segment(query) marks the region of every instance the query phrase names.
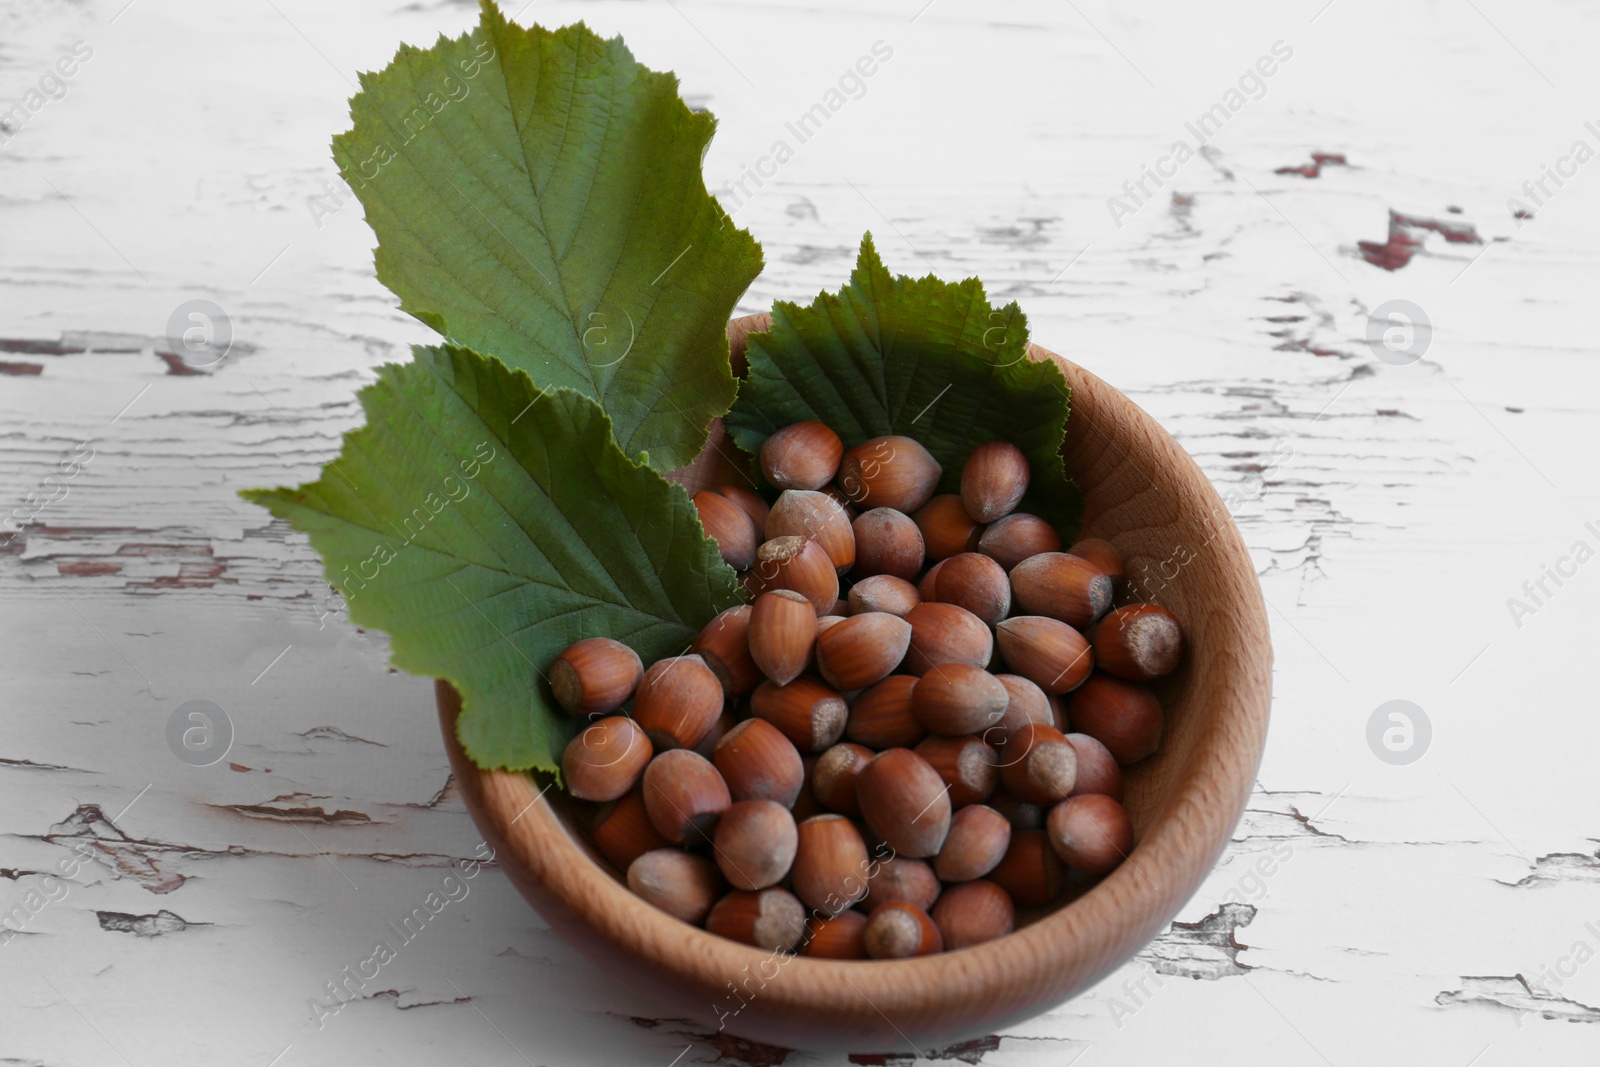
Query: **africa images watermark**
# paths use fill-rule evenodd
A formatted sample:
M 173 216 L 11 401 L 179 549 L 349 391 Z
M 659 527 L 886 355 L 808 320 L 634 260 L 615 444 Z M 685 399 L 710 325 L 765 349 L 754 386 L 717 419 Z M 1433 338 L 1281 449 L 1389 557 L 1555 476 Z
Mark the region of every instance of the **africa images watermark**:
M 861 56 L 839 76 L 835 86 L 826 90 L 821 99 L 791 122 L 784 122 L 784 128 L 789 136 L 776 139 L 765 154 L 757 158 L 753 164 L 741 164 L 739 177 L 724 182 L 715 194 L 723 203 L 724 211 L 729 217 L 739 210 L 794 157 L 797 145 L 803 145 L 818 133 L 828 121 L 851 101 L 861 99 L 868 93 L 868 82 L 894 55 L 894 49 L 881 39 L 872 44 L 868 53 Z M 755 190 L 748 188 L 753 181 Z
M 1294 48 L 1281 39 L 1272 44 L 1268 53 L 1261 56 L 1238 77 L 1236 87 L 1225 91 L 1220 100 L 1204 111 L 1193 121 L 1185 123 L 1185 129 L 1192 139 L 1180 138 L 1173 143 L 1166 154 L 1157 158 L 1154 165 L 1142 164 L 1140 175 L 1123 183 L 1122 189 L 1126 199 L 1114 196 L 1107 199 L 1107 208 L 1113 223 L 1120 230 L 1125 218 L 1134 214 L 1152 199 L 1178 172 L 1179 168 L 1190 160 L 1237 114 L 1250 102 L 1262 99 L 1268 91 L 1267 81 L 1294 55 Z
M 1587 538 L 1579 538 L 1570 547 L 1567 553 L 1557 558 L 1553 565 L 1542 564 L 1538 577 L 1524 581 L 1521 590 L 1523 597 L 1512 596 L 1506 599 L 1506 606 L 1517 629 L 1522 629 L 1524 618 L 1535 614 L 1546 605 L 1566 582 L 1576 577 L 1579 568 L 1595 556 L 1596 551 Z M 1600 543 L 1600 524 L 1594 521 L 1585 522 L 1584 532 Z
M 78 841 L 71 846 L 72 855 L 59 858 L 54 871 L 34 872 L 42 875 L 41 887 L 29 889 L 21 901 L 0 915 L 0 946 L 7 945 L 20 934 L 37 915 L 51 904 L 60 902 L 70 893 L 71 883 L 66 880 L 75 877 L 80 867 L 94 860 L 94 850 L 90 841 Z
M 1515 220 L 1518 229 L 1535 217 L 1533 209 L 1545 207 L 1565 185 L 1564 179 L 1575 178 L 1581 167 L 1596 156 L 1596 149 L 1586 138 L 1577 138 L 1566 153 L 1557 157 L 1553 167 L 1541 163 L 1539 176 L 1522 182 L 1520 192 L 1527 197 L 1526 201 L 1514 195 L 1506 199 L 1506 208 Z M 1592 120 L 1585 122 L 1584 129 L 1600 143 L 1600 125 Z
M 65 99 L 69 92 L 68 81 L 79 72 L 81 66 L 94 56 L 94 48 L 80 39 L 65 53 L 14 103 L 0 111 L 0 145 L 9 143 L 31 119 L 49 104 Z

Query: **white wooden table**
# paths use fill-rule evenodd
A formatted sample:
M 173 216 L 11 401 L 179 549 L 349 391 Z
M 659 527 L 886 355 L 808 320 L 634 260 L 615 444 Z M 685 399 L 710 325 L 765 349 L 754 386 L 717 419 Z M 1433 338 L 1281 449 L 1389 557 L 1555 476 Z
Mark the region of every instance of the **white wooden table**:
M 1489 0 L 1210 5 L 879 0 L 813 7 L 687 1 L 540 3 L 519 17 L 622 33 L 644 62 L 680 72 L 686 97 L 720 117 L 706 172 L 714 188 L 788 141 L 794 157 L 728 205 L 764 244 L 768 268 L 739 311 L 841 284 L 865 228 L 897 270 L 978 277 L 1029 313 L 1036 338 L 1121 387 L 1164 422 L 1234 503 L 1271 607 L 1277 662 L 1273 728 L 1257 791 L 1232 849 L 1171 930 L 1101 986 L 1042 1018 L 968 1047 L 861 1061 L 1008 1064 L 1281 1063 L 1580 1064 L 1600 1050 L 1600 873 L 1593 668 L 1600 590 L 1595 286 L 1600 280 L 1600 164 L 1568 158 L 1577 139 L 1600 149 L 1593 6 Z M 750 1046 L 656 1014 L 568 950 L 490 868 L 346 1005 L 319 1020 L 309 1006 L 480 842 L 448 780 L 428 682 L 389 670 L 384 639 L 346 624 L 304 539 L 236 498 L 237 488 L 306 481 L 359 418 L 354 391 L 426 334 L 375 281 L 360 206 L 333 193 L 328 137 L 345 126 L 355 73 L 476 20 L 470 4 L 8 0 L 0 9 L 0 109 L 25 104 L 0 150 L 0 492 L 24 526 L 0 551 L 5 729 L 0 744 L 0 910 L 0 1062 L 22 1064 L 825 1063 L 836 1058 Z M 200 298 L 225 308 L 236 341 L 222 362 L 186 375 L 155 354 L 174 308 Z M 199 699 L 223 710 L 234 734 L 225 759 L 203 768 L 179 761 L 166 741 L 174 710 Z M 1425 756 L 1394 765 L 1368 747 L 1368 719 L 1388 700 L 1410 700 L 1432 724 Z M 786 129 L 880 40 L 893 56 L 803 144 Z M 1419 306 L 1432 325 L 1395 352 L 1368 344 L 1369 314 L 1392 299 Z M 1210 111 L 1204 151 L 1173 169 L 1170 147 Z M 1292 53 L 1235 99 L 1227 94 L 1279 40 Z M 76 476 L 38 488 L 65 456 Z

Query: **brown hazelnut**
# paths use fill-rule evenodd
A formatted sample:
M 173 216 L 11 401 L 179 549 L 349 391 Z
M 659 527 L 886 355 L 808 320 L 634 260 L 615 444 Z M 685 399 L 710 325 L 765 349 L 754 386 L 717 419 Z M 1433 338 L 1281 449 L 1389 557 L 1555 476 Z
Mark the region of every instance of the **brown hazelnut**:
M 636 652 L 620 642 L 608 638 L 596 637 L 581 640 L 565 649 L 550 666 L 549 678 L 556 701 L 571 715 L 582 716 L 606 714 L 617 709 L 632 696 L 643 674 L 642 662 Z
M 916 719 L 912 711 L 912 695 L 918 680 L 917 676 L 896 674 L 888 677 L 858 694 L 850 706 L 846 732 L 852 741 L 876 749 L 913 746 L 925 736 L 926 730 Z
M 1015 926 L 1015 908 L 1009 893 L 991 881 L 968 881 L 951 887 L 934 907 L 931 917 L 941 932 L 945 950 L 950 951 L 996 939 L 1012 932 Z
M 711 490 L 702 490 L 694 495 L 692 499 L 705 533 L 717 543 L 723 560 L 736 570 L 747 570 L 754 562 L 756 549 L 761 538 L 748 513 L 731 500 Z
M 700 656 L 722 686 L 726 697 L 733 698 L 749 694 L 764 678 L 751 656 L 748 643 L 748 628 L 752 610 L 751 605 L 743 604 L 725 610 L 712 619 L 696 638 L 690 651 Z
M 792 883 L 795 892 L 807 906 L 825 915 L 835 915 L 849 908 L 866 894 L 869 861 L 866 846 L 854 824 L 847 818 L 834 814 L 823 814 L 805 820 L 798 825 L 798 845 L 792 870 Z
M 838 471 L 843 454 L 842 442 L 836 433 L 820 421 L 803 421 L 784 427 L 767 438 L 760 447 L 759 460 L 762 473 L 769 483 L 780 490 L 817 490 L 831 482 Z
M 1047 812 L 1044 806 L 1023 803 L 1011 795 L 1001 782 L 989 799 L 988 805 L 1006 817 L 1014 831 L 1027 829 L 1036 830 L 1043 829 Z M 1006 757 L 1002 751 L 1002 765 Z
M 851 817 L 859 816 L 860 810 L 856 795 L 856 779 L 860 771 L 875 753 L 862 745 L 845 742 L 834 745 L 821 754 L 812 772 L 812 791 L 823 806 L 833 812 Z
M 939 561 L 927 570 L 917 584 L 917 590 L 920 600 L 932 602 L 936 600 L 937 577 L 943 566 L 943 561 Z
M 722 775 L 734 801 L 761 799 L 770 800 L 792 808 L 802 788 L 805 774 L 801 757 L 792 742 L 770 723 L 759 717 L 738 722 L 718 743 L 711 756 L 712 761 Z
M 1005 739 L 1030 721 L 1046 725 L 1057 725 L 1050 699 L 1037 684 L 1019 675 L 1011 674 L 1000 674 L 996 676 L 1006 688 L 1009 698 L 1005 712 L 1000 721 L 998 730 L 988 730 L 981 732 L 984 739 L 991 744 L 1003 744 Z
M 973 804 L 956 810 L 944 844 L 933 860 L 933 868 L 938 877 L 947 882 L 963 882 L 983 877 L 999 864 L 1009 845 L 1012 828 L 1008 818 L 993 808 L 982 804 Z
M 942 467 L 919 442 L 904 436 L 891 435 L 872 439 L 847 451 L 839 467 L 838 485 L 854 505 L 864 508 L 888 507 L 906 513 L 917 511 L 932 496 L 942 474 Z
M 637 788 L 614 801 L 601 807 L 594 817 L 591 836 L 596 848 L 618 869 L 625 872 L 634 859 L 652 850 L 666 848 L 669 843 L 654 829 L 643 801 L 642 790 Z
M 1096 627 L 1093 638 L 1095 663 L 1104 670 L 1121 678 L 1134 681 L 1146 681 L 1171 673 L 1182 659 L 1183 639 L 1180 625 L 1171 613 L 1154 604 L 1140 603 L 1115 609 L 1105 616 Z
M 1019 613 L 1056 618 L 1081 631 L 1102 615 L 1112 605 L 1112 580 L 1086 560 L 1066 553 L 1048 552 L 1029 557 L 1012 568 L 1009 575 L 1012 593 Z
M 856 562 L 852 572 L 856 580 L 886 574 L 908 581 L 914 581 L 922 570 L 925 551 L 922 536 L 915 523 L 909 516 L 888 507 L 877 507 L 860 514 L 853 520 L 852 527 L 856 545 Z
M 1091 538 L 1078 541 L 1067 550 L 1069 554 L 1085 559 L 1115 582 L 1125 577 L 1124 564 L 1120 554 L 1114 546 L 1102 539 Z
M 711 762 L 688 749 L 677 749 L 657 754 L 646 767 L 643 777 L 643 799 L 652 824 L 663 837 L 675 844 L 709 841 L 720 815 L 730 807 L 732 801 L 725 782 Z
M 907 901 L 925 910 L 931 908 L 941 892 L 941 884 L 931 865 L 924 860 L 901 856 L 891 856 L 876 864 L 870 875 L 867 894 L 861 905 L 868 913 L 885 903 L 895 901 Z
M 839 585 L 837 572 L 831 559 L 818 543 L 802 537 L 791 535 L 764 541 L 757 550 L 755 563 L 745 577 L 745 585 L 752 598 L 776 589 L 793 590 L 810 600 L 818 616 L 829 613 L 838 599 Z
M 709 932 L 772 952 L 791 952 L 799 944 L 805 932 L 805 909 L 799 900 L 784 889 L 773 887 L 754 892 L 737 890 L 726 895 L 713 906 L 706 918 L 705 926 Z
M 968 735 L 963 737 L 931 736 L 917 745 L 914 751 L 929 763 L 947 786 L 952 807 L 957 809 L 986 800 L 994 792 L 999 776 L 1000 758 L 994 749 L 977 737 Z
M 859 773 L 856 780 L 857 799 L 864 819 L 870 829 L 899 855 L 920 858 L 936 854 L 948 830 L 951 814 L 951 804 L 946 785 L 928 762 L 909 749 L 898 748 L 879 752 Z
M 983 528 L 970 518 L 958 495 L 946 494 L 934 497 L 914 513 L 913 518 L 922 535 L 927 559 L 933 561 L 940 561 L 963 552 L 975 551 Z
M 753 602 L 747 637 L 751 658 L 767 678 L 781 686 L 791 682 L 805 671 L 812 658 L 818 630 L 818 616 L 811 602 L 799 593 L 786 589 L 776 589 L 762 594 Z
M 1031 680 L 1047 694 L 1059 694 L 1075 688 L 1087 678 L 1094 665 L 1089 643 L 1073 628 L 1058 620 L 1041 616 L 1015 616 L 1000 623 L 997 628 L 997 639 L 1001 654 L 1013 672 Z
M 1124 798 L 1125 786 L 1123 774 L 1113 754 L 1102 742 L 1085 733 L 1068 733 L 1065 737 L 1073 746 L 1077 760 L 1077 772 L 1076 781 L 1071 795 L 1099 794 L 1108 796 L 1120 803 Z
M 715 865 L 702 857 L 675 849 L 657 849 L 640 855 L 627 868 L 627 884 L 634 893 L 674 917 L 695 925 L 702 923 L 723 890 L 723 882 Z
M 1102 793 L 1068 797 L 1050 811 L 1047 821 L 1047 834 L 1057 855 L 1070 867 L 1094 876 L 1104 875 L 1118 866 L 1134 846 L 1134 832 L 1128 813 L 1120 803 Z
M 856 546 L 851 517 L 842 506 L 831 497 L 821 492 L 801 490 L 787 490 L 781 494 L 771 509 L 765 529 L 765 538 L 799 535 L 814 541 L 826 552 L 839 573 L 849 570 L 856 561 Z
M 1008 691 L 1000 679 L 979 667 L 964 663 L 946 663 L 930 668 L 918 681 L 912 693 L 912 710 L 919 723 L 933 733 L 954 736 L 980 734 L 1002 721 L 1009 699 Z
M 633 717 L 658 751 L 676 748 L 694 749 L 713 728 L 723 709 L 724 698 L 722 685 L 698 654 L 661 659 L 645 671 L 635 696 Z
M 764 531 L 769 511 L 769 506 L 764 498 L 754 490 L 743 486 L 731 484 L 724 484 L 712 487 L 711 491 L 726 498 L 737 505 L 749 515 L 757 531 Z
M 1013 512 L 1026 493 L 1030 482 L 1031 474 L 1026 456 L 1015 445 L 1002 441 L 991 441 L 977 447 L 968 457 L 962 469 L 960 498 L 967 512 L 976 523 L 984 524 L 991 523 Z
M 1002 860 L 988 875 L 988 879 L 1004 889 L 1018 907 L 1035 907 L 1052 903 L 1060 893 L 1065 874 L 1061 861 L 1043 830 L 1013 829 L 1010 843 Z
M 934 583 L 934 601 L 960 606 L 971 612 L 987 625 L 992 626 L 1004 619 L 1012 607 L 1012 581 L 996 561 L 979 553 L 969 552 L 952 556 L 940 564 L 940 572 Z
M 904 669 L 919 676 L 938 664 L 963 663 L 978 667 L 986 667 L 993 656 L 995 636 L 980 618 L 958 605 L 924 602 L 907 613 L 906 620 L 913 627 Z
M 903 901 L 894 901 L 878 906 L 869 916 L 863 934 L 863 943 L 869 957 L 876 959 L 900 959 L 937 953 L 943 950 L 942 934 L 928 914 L 913 904 Z
M 993 522 L 985 528 L 979 540 L 978 551 L 993 558 L 1008 571 L 1025 559 L 1040 553 L 1058 551 L 1062 548 L 1061 540 L 1054 528 L 1037 516 L 1025 513 L 1013 513 Z
M 574 737 L 567 746 L 562 759 L 562 773 L 567 792 L 578 799 L 604 802 L 620 798 L 638 783 L 653 754 L 653 749 L 643 730 L 632 720 L 624 716 L 612 716 L 597 720 Z
M 846 702 L 839 693 L 814 678 L 803 676 L 784 686 L 778 686 L 769 681 L 757 687 L 751 697 L 751 709 L 754 715 L 774 725 L 802 752 L 820 752 L 836 742 L 843 732 L 848 712 Z
M 1024 802 L 1041 805 L 1054 804 L 1070 795 L 1076 782 L 1077 765 L 1075 748 L 1055 727 L 1030 722 L 1008 739 L 1000 773 L 1009 794 Z
M 757 890 L 776 884 L 788 874 L 794 859 L 797 843 L 796 825 L 788 808 L 771 800 L 744 800 L 733 804 L 718 818 L 714 834 L 714 857 L 723 875 L 736 889 Z
M 802 951 L 802 955 L 818 958 L 837 959 L 867 959 L 862 938 L 868 917 L 860 911 L 850 910 L 831 917 L 813 918 L 809 923 L 811 934 Z
M 878 574 L 854 583 L 848 594 L 849 614 L 862 614 L 870 612 L 883 612 L 903 618 L 921 599 L 916 586 L 906 580 L 887 574 Z
M 904 658 L 911 639 L 912 626 L 900 617 L 882 612 L 873 612 L 850 617 L 829 628 L 816 639 L 816 662 L 818 672 L 839 691 L 859 690 L 876 683 L 888 676 Z
M 1122 766 L 1135 763 L 1155 752 L 1159 746 L 1163 728 L 1163 714 L 1157 698 L 1146 687 L 1096 672 L 1069 698 L 1068 715 L 1074 729 L 1101 742 Z

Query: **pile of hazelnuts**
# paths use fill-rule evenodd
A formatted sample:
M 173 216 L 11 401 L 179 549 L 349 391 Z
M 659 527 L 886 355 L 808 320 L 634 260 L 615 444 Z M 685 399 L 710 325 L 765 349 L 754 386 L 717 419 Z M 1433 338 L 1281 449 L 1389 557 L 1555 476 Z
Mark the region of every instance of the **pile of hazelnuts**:
M 592 719 L 566 749 L 561 769 L 570 795 L 600 804 L 591 839 L 635 893 L 684 921 L 764 949 L 833 958 L 904 958 L 981 943 L 1012 931 L 1019 921 L 1117 866 L 1134 846 L 1121 769 L 1156 751 L 1164 724 L 1160 704 L 1144 683 L 1174 671 L 1182 657 L 1182 633 L 1174 616 L 1154 604 L 1113 604 L 1125 595 L 1120 555 L 1106 541 L 1081 540 L 1064 553 L 1058 532 L 1040 517 L 1016 511 L 1031 481 L 1025 454 L 1002 440 L 977 446 L 963 466 L 959 494 L 935 495 L 942 467 L 918 441 L 902 436 L 879 437 L 846 451 L 838 435 L 820 422 L 800 422 L 772 434 L 759 451 L 760 468 L 777 499 L 729 484 L 693 496 L 702 523 L 753 599 L 713 618 L 686 652 L 645 667 L 630 647 L 609 638 L 586 638 L 563 651 L 548 673 L 554 696 L 571 715 Z

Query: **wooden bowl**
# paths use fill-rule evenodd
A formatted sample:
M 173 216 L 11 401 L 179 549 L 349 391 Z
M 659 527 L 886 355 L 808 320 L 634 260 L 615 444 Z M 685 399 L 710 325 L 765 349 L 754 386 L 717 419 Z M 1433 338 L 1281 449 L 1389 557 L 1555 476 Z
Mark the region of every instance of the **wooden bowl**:
M 1251 561 L 1225 507 L 1199 468 L 1154 420 L 1106 383 L 1054 354 L 1033 345 L 1030 357 L 1057 361 L 1073 390 L 1064 459 L 1087 497 L 1083 536 L 1104 538 L 1121 550 L 1129 569 L 1184 625 L 1188 648 L 1183 665 L 1159 687 L 1168 722 L 1161 750 L 1128 772 L 1128 797 L 1139 843 L 1126 862 L 1087 892 L 1008 937 L 954 952 L 902 961 L 841 961 L 779 956 L 715 936 L 681 922 L 634 896 L 584 839 L 587 822 L 558 789 L 535 802 L 543 785 L 525 773 L 480 770 L 465 757 L 454 735 L 460 700 L 446 683 L 438 683 L 438 704 L 451 765 L 473 816 L 509 877 L 554 930 L 600 968 L 657 1001 L 663 1016 L 684 1017 L 749 1040 L 796 1048 L 909 1053 L 982 1036 L 1045 1011 L 1099 981 L 1159 934 L 1207 876 L 1235 827 L 1254 780 L 1267 729 L 1271 655 L 1264 605 Z M 691 489 L 739 479 L 728 470 L 731 446 L 719 423 L 699 460 L 674 477 Z M 768 327 L 768 315 L 736 319 L 728 328 L 736 365 L 742 372 L 745 334 Z

